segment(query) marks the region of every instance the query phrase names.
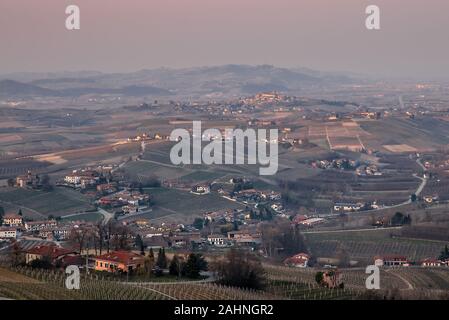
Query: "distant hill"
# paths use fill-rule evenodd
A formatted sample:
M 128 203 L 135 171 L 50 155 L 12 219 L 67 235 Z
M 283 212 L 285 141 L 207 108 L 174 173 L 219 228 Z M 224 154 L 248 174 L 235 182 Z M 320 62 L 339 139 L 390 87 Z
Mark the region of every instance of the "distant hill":
M 157 95 L 160 96 L 167 96 L 173 94 L 168 90 L 164 89 L 150 86 L 128 86 L 116 89 L 114 88 L 103 88 L 93 87 L 91 88 L 87 87 L 71 88 L 59 90 L 60 95 L 65 96 L 80 96 L 90 94 L 113 94 L 131 96 Z
M 7 75 L 16 81 L 20 79 L 23 83 L 14 82 L 17 88 L 5 87 L 2 93 L 6 95 L 23 93 L 41 95 L 79 96 L 86 94 L 120 94 L 130 96 L 142 96 L 147 95 L 162 96 L 175 95 L 179 97 L 200 98 L 215 98 L 250 95 L 258 92 L 275 91 L 294 94 L 306 88 L 339 85 L 353 81 L 352 77 L 331 73 L 326 73 L 305 69 L 295 69 L 281 68 L 269 65 L 252 66 L 248 65 L 225 65 L 221 66 L 199 67 L 178 69 L 162 68 L 125 73 L 114 73 L 110 74 L 90 71 L 74 73 L 62 72 L 58 78 L 58 73 L 40 74 L 30 73 L 28 81 L 26 73 Z M 37 79 L 38 75 L 45 76 Z
M 112 88 L 90 87 L 77 87 L 62 89 L 50 89 L 28 83 L 24 83 L 12 80 L 0 80 L 0 97 L 10 98 L 11 97 L 19 97 L 38 96 L 43 97 L 58 96 L 62 97 L 67 96 L 80 96 L 90 94 L 114 94 L 130 96 L 155 95 L 162 96 L 173 94 L 168 90 L 151 86 L 126 86 L 122 88 Z M 34 83 L 39 82 L 48 84 L 51 83 L 61 83 L 54 79 L 49 80 L 35 81 Z M 81 82 L 85 84 L 86 80 L 85 79 Z M 70 80 L 77 83 L 80 83 L 78 81 Z M 93 79 L 91 82 L 94 83 Z
M 54 90 L 43 88 L 35 85 L 23 83 L 17 81 L 11 80 L 2 80 L 0 83 L 0 97 L 9 97 L 32 96 L 54 96 L 59 95 Z

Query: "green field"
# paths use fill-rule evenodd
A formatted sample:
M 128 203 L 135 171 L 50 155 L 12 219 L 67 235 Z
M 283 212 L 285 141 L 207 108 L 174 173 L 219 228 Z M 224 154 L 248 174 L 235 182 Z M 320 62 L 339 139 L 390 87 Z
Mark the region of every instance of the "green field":
M 78 221 L 95 222 L 99 221 L 104 218 L 103 217 L 100 213 L 94 212 L 91 213 L 81 214 L 80 215 L 72 216 L 66 218 L 62 218 L 62 219 L 64 222 L 73 221 Z
M 191 173 L 184 176 L 179 179 L 182 181 L 191 182 L 212 181 L 220 178 L 227 175 L 228 173 L 220 171 L 203 171 L 199 170 Z
M 149 188 L 144 190 L 151 195 L 153 204 L 153 211 L 147 215 L 150 218 L 156 218 L 164 216 L 173 216 L 183 218 L 187 216 L 199 216 L 206 212 L 224 209 L 244 208 L 239 204 L 220 197 L 216 194 L 198 195 L 193 194 L 187 191 L 182 191 L 173 189 L 159 188 Z
M 136 161 L 128 163 L 124 168 L 125 172 L 134 177 L 140 177 L 138 176 L 148 177 L 154 175 L 161 179 L 176 179 L 191 173 L 191 171 L 181 167 L 177 167 L 170 165 L 159 164 L 154 162 L 150 162 L 150 160 L 143 160 L 141 161 Z
M 37 218 L 50 215 L 61 216 L 78 212 L 82 212 L 87 210 L 92 209 L 89 199 L 78 192 L 70 189 L 56 187 L 55 189 L 49 192 L 37 190 L 30 190 L 18 188 L 4 188 L 0 193 L 0 204 L 9 210 L 16 211 L 21 208 L 24 214 L 33 218 Z

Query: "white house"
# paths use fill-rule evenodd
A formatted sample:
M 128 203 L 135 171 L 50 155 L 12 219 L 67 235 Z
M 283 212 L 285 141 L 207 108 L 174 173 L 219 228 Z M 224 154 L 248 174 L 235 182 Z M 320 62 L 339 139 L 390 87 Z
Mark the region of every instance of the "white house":
M 426 258 L 428 259 L 424 259 L 421 263 L 421 266 L 426 267 L 438 267 L 445 266 L 445 263 L 442 261 L 432 258 Z
M 20 215 L 16 214 L 6 214 L 3 219 L 3 223 L 4 225 L 13 226 L 18 226 L 22 225 L 23 221 L 22 217 Z
M 363 204 L 359 203 L 336 203 L 334 206 L 334 210 L 337 211 L 346 211 L 344 212 L 351 211 L 359 211 L 363 206 Z
M 196 185 L 198 186 L 194 186 L 191 190 L 191 194 L 192 193 L 199 195 L 203 195 L 211 193 L 210 192 L 210 190 L 209 186 L 203 185 Z
M 209 235 L 207 238 L 208 243 L 215 246 L 222 247 L 226 245 L 226 239 L 224 236 L 220 235 Z
M 57 227 L 57 223 L 56 220 L 48 220 L 44 221 L 29 221 L 25 223 L 25 229 L 28 231 L 36 231 L 44 229 L 48 229 L 52 228 Z
M 310 259 L 310 257 L 308 254 L 304 253 L 299 253 L 295 255 L 284 260 L 284 265 L 294 267 L 302 268 L 306 268 Z
M 17 237 L 17 231 L 15 228 L 11 227 L 0 227 L 0 239 L 12 239 Z
M 410 262 L 408 260 L 405 256 L 391 255 L 389 256 L 378 256 L 374 257 L 374 265 L 377 266 L 389 266 L 387 267 L 394 266 L 401 266 L 405 267 L 410 266 Z

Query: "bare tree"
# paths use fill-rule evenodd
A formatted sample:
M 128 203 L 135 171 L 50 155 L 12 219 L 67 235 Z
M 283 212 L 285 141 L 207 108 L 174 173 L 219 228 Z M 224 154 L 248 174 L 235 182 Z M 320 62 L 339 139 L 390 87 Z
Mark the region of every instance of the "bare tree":
M 262 246 L 266 256 L 271 257 L 290 255 L 302 252 L 307 252 L 304 239 L 297 226 L 292 225 L 289 221 L 278 219 L 272 222 L 266 222 L 261 226 L 262 240 Z
M 78 248 L 80 254 L 81 254 L 85 244 L 87 240 L 88 232 L 89 231 L 82 227 L 78 227 L 80 228 L 73 228 L 70 233 L 69 238 L 69 242 L 71 243 Z

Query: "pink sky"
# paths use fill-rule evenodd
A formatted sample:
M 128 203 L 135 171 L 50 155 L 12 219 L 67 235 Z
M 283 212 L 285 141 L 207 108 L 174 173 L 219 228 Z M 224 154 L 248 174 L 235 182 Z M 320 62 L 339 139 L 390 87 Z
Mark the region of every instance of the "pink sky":
M 225 64 L 229 63 L 270 64 L 281 66 L 302 66 L 325 70 L 341 70 L 392 75 L 412 75 L 440 76 L 449 74 L 449 1 L 444 0 L 263 0 L 40 0 L 0 0 L 0 36 L 1 46 L 0 73 L 19 71 L 49 71 L 74 70 L 127 71 L 164 66 L 179 67 Z M 364 26 L 364 10 L 368 4 L 377 4 L 382 10 L 381 31 L 367 31 Z M 81 10 L 81 30 L 69 32 L 65 28 L 65 7 L 71 4 L 77 4 Z

